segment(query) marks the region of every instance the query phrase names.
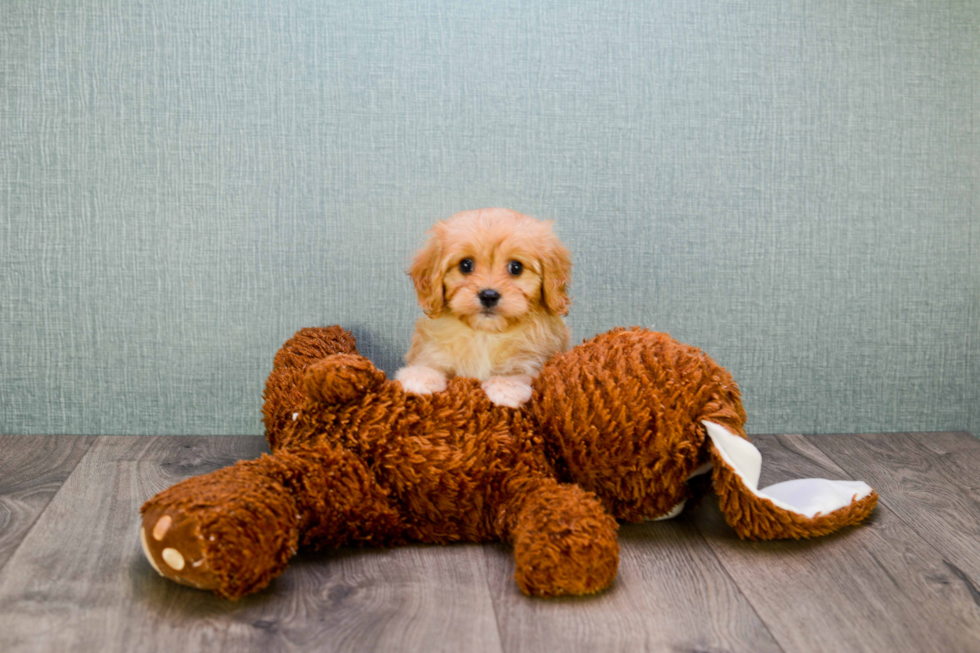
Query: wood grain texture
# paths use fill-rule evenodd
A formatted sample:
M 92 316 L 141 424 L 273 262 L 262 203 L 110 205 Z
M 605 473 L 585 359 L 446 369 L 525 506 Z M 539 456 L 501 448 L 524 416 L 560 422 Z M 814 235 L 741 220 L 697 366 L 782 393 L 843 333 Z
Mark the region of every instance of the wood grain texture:
M 227 650 L 364 650 L 394 648 L 413 650 L 499 650 L 482 554 L 478 547 L 426 548 L 414 547 L 385 551 L 340 551 L 301 559 L 266 590 L 235 604 L 160 578 L 143 558 L 138 541 L 138 508 L 144 499 L 187 476 L 203 473 L 242 458 L 253 458 L 266 448 L 262 438 L 99 437 L 0 575 L 0 650 L 200 651 Z
M 0 437 L 0 570 L 4 567 L 31 528 L 94 441 L 95 436 L 27 436 L 5 435 Z
M 726 524 L 711 500 L 675 521 L 622 526 L 620 574 L 611 590 L 592 597 L 546 600 L 523 597 L 513 582 L 514 563 L 509 548 L 501 545 L 339 550 L 303 555 L 264 591 L 235 603 L 161 579 L 143 558 L 138 541 L 138 508 L 144 499 L 175 482 L 266 451 L 262 438 L 202 437 L 0 438 L 0 507 L 15 502 L 13 525 L 32 520 L 0 571 L 0 651 L 288 651 L 311 650 L 508 651 L 781 651 L 980 651 L 980 595 L 976 580 L 979 511 L 974 480 L 980 476 L 980 445 L 966 435 L 949 433 L 846 436 L 758 436 L 754 440 L 764 455 L 763 485 L 797 477 L 859 478 L 871 482 L 883 497 L 873 518 L 864 525 L 812 541 L 742 542 Z M 0 531 L 0 543 L 17 539 L 12 528 Z
M 595 596 L 545 600 L 528 598 L 520 593 L 513 580 L 514 564 L 509 547 L 486 547 L 488 573 L 504 651 L 573 651 L 780 651 L 778 645 L 687 518 L 683 516 L 672 522 L 623 525 L 620 530 L 620 571 L 612 588 Z
M 865 480 L 878 489 L 884 503 L 898 515 L 908 526 L 942 553 L 952 581 L 964 583 L 980 604 L 980 476 L 980 440 L 964 432 L 938 432 L 882 435 L 833 435 L 811 436 L 810 440 L 852 476 Z
M 716 510 L 703 509 L 695 513 L 695 524 L 784 650 L 829 651 L 980 651 L 980 611 L 969 589 L 956 581 L 941 554 L 897 516 L 888 503 L 888 491 L 878 488 L 884 499 L 868 522 L 827 537 L 806 541 L 747 542 L 738 540 Z M 760 436 L 752 438 L 764 455 L 761 486 L 798 477 L 851 478 L 811 442 L 802 436 Z

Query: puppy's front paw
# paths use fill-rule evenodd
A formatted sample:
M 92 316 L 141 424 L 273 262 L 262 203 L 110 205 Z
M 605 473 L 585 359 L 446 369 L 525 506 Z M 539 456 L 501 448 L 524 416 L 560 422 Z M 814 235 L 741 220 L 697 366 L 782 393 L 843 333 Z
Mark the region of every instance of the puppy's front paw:
M 444 374 L 430 367 L 418 365 L 401 368 L 397 373 L 395 378 L 407 392 L 417 394 L 429 394 L 446 390 L 446 378 Z
M 529 400 L 532 394 L 531 381 L 531 376 L 495 376 L 482 383 L 482 387 L 487 396 L 494 404 L 514 408 L 518 408 Z

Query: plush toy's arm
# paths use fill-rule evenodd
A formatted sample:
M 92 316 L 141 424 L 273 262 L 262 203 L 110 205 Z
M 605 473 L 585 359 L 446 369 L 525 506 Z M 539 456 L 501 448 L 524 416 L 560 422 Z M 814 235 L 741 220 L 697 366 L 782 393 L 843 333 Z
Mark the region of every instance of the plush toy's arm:
M 821 479 L 797 479 L 758 489 L 762 455 L 749 441 L 734 434 L 723 426 L 710 421 L 703 421 L 712 444 L 713 484 L 726 520 L 742 538 L 759 540 L 793 538 L 798 539 L 826 535 L 842 527 L 863 521 L 875 507 L 878 496 L 870 486 L 860 481 L 841 481 Z
M 502 505 L 498 515 L 498 524 L 503 538 L 513 544 L 516 567 L 515 581 L 525 594 L 543 596 L 574 595 L 590 594 L 607 588 L 615 578 L 618 565 L 617 523 L 605 510 L 594 494 L 575 485 L 561 484 L 550 478 L 533 477 L 512 482 L 509 489 L 515 497 Z
M 274 450 L 280 446 L 283 432 L 293 420 L 293 415 L 302 405 L 305 399 L 303 384 L 307 369 L 325 358 L 335 354 L 358 355 L 353 335 L 338 326 L 301 329 L 283 345 L 274 357 L 273 368 L 266 382 L 264 391 L 263 416 L 267 441 Z
M 314 450 L 283 451 L 185 480 L 153 497 L 144 504 L 141 534 L 144 552 L 155 569 L 167 578 L 234 599 L 260 589 L 281 572 L 300 546 L 318 547 L 360 543 L 383 544 L 401 537 L 401 521 L 362 463 L 350 453 L 338 448 L 321 447 Z

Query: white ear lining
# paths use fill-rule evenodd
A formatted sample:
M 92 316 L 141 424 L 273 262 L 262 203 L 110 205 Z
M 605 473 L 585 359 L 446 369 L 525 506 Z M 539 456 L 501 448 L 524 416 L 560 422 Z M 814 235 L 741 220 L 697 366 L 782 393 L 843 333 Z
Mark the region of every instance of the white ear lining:
M 709 436 L 723 458 L 736 472 L 748 489 L 756 491 L 761 471 L 761 455 L 757 448 L 749 441 L 733 434 L 721 425 L 708 421 L 703 421 Z
M 829 514 L 866 497 L 872 492 L 872 488 L 862 481 L 835 481 L 823 479 L 798 479 L 775 484 L 761 490 L 757 489 L 761 466 L 761 454 L 751 442 L 734 434 L 719 424 L 704 420 L 708 435 L 719 454 L 724 461 L 754 495 L 770 501 L 779 508 L 811 518 L 819 514 Z

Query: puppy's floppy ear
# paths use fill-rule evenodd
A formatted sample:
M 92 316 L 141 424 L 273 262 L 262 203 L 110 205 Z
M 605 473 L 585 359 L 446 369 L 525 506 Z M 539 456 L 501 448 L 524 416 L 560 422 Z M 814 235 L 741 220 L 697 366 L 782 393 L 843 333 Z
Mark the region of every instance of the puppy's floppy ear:
M 546 239 L 547 245 L 541 257 L 542 269 L 542 297 L 544 305 L 548 311 L 555 315 L 566 315 L 568 311 L 569 298 L 567 292 L 567 287 L 570 281 L 571 271 L 571 262 L 569 252 L 558 240 L 554 235 L 549 233 L 550 238 Z
M 427 243 L 417 254 L 408 272 L 412 279 L 416 290 L 419 303 L 427 315 L 433 316 L 439 313 L 444 306 L 444 299 L 443 278 L 445 273 L 442 263 L 442 243 L 437 230 L 434 228 Z

